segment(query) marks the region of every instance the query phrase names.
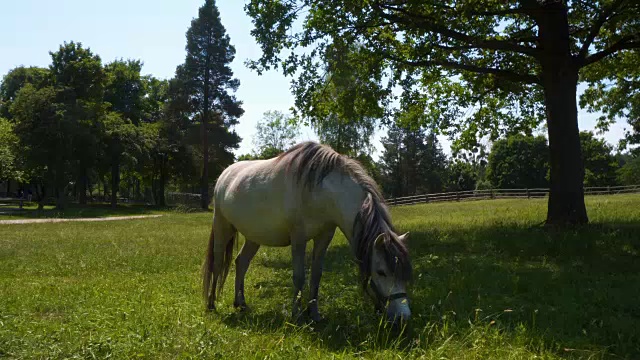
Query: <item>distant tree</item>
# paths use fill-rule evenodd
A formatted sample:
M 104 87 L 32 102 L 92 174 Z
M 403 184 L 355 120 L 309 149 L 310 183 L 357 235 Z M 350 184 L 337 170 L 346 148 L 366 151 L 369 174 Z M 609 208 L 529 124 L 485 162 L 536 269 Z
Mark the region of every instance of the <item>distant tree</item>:
M 548 182 L 547 177 L 549 169 L 548 161 L 549 151 L 545 136 L 535 136 L 514 135 L 505 139 L 501 139 L 493 143 L 488 161 L 487 179 L 497 188 L 539 188 L 548 186 Z
M 141 75 L 142 63 L 138 60 L 117 60 L 110 63 L 105 66 L 105 86 L 104 101 L 110 104 L 110 110 L 119 114 L 122 118 L 127 119 L 136 127 L 140 122 L 144 112 L 145 90 L 144 82 Z
M 58 92 L 53 87 L 49 86 L 39 89 L 29 83 L 22 87 L 12 102 L 10 111 L 15 123 L 15 132 L 20 142 L 20 151 L 18 155 L 25 169 L 28 169 L 28 177 L 31 182 L 41 185 L 41 193 L 37 194 L 39 198 L 39 205 L 42 209 L 46 189 L 50 186 L 57 194 L 64 194 L 70 180 L 68 176 L 73 158 L 73 147 L 74 125 L 62 113 L 63 107 L 57 102 Z M 62 195 L 58 196 L 58 206 L 61 206 L 60 199 Z
M 263 114 L 263 119 L 256 124 L 256 134 L 253 140 L 255 148 L 253 151 L 261 157 L 270 157 L 286 150 L 290 147 L 294 145 L 300 134 L 299 125 L 291 121 L 291 117 L 279 111 L 268 111 Z
M 213 138 L 214 157 L 220 168 L 233 162 L 233 155 L 230 149 L 238 148 L 241 138 L 229 129 L 238 123 L 237 118 L 243 114 L 241 102 L 228 92 L 236 91 L 239 85 L 239 81 L 233 77 L 233 73 L 229 65 L 235 57 L 235 49 L 230 43 L 230 39 L 220 20 L 220 14 L 214 0 L 206 0 L 203 6 L 199 8 L 198 18 L 193 19 L 186 35 L 187 40 L 186 49 L 187 53 L 185 63 L 179 66 L 176 71 L 176 77 L 180 79 L 180 84 L 185 87 L 192 113 L 190 117 L 193 121 L 200 123 L 202 144 L 201 206 L 206 209 L 209 204 L 209 195 L 208 190 L 210 159 L 210 137 Z
M 459 159 L 455 159 L 449 163 L 447 170 L 448 180 L 446 184 L 446 191 L 466 191 L 475 189 L 478 179 L 478 174 L 473 164 Z
M 393 197 L 411 195 L 419 193 L 436 192 L 441 191 L 445 183 L 446 159 L 434 133 L 427 133 L 425 129 L 412 129 L 408 127 L 394 125 L 389 128 L 387 136 L 382 139 L 383 151 L 380 162 L 380 168 L 383 188 L 387 194 Z
M 51 78 L 49 69 L 36 67 L 26 67 L 20 66 L 11 70 L 4 76 L 0 85 L 0 117 L 11 119 L 10 107 L 20 89 L 27 83 L 31 84 L 37 88 L 41 88 L 51 84 Z
M 19 140 L 14 131 L 14 125 L 6 119 L 0 117 L 0 181 L 9 180 L 15 180 L 20 178 L 17 163 L 16 153 L 18 149 L 18 142 Z
M 115 208 L 117 204 L 117 193 L 120 187 L 121 167 L 125 159 L 129 160 L 128 163 L 134 166 L 142 151 L 140 133 L 137 128 L 144 114 L 145 88 L 141 74 L 142 62 L 131 60 L 126 61 L 117 60 L 106 65 L 105 70 L 106 81 L 104 99 L 110 106 L 111 112 L 106 115 L 104 121 L 106 156 L 111 168 L 111 206 Z
M 632 158 L 626 163 L 617 171 L 618 181 L 623 185 L 640 185 L 640 157 L 637 156 Z
M 101 122 L 104 118 L 106 108 L 103 101 L 104 95 L 105 74 L 100 57 L 81 44 L 73 42 L 62 44 L 57 52 L 50 52 L 53 61 L 50 67 L 51 74 L 55 80 L 54 84 L 65 121 L 69 126 L 67 135 L 71 137 L 72 155 L 72 170 L 80 203 L 85 205 L 89 170 L 97 165 L 101 144 L 103 128 Z M 58 207 L 63 207 L 65 193 L 59 193 Z
M 585 186 L 591 187 L 596 186 L 607 186 L 616 185 L 617 177 L 616 172 L 618 168 L 618 164 L 613 153 L 613 148 L 601 139 L 597 139 L 592 132 L 586 131 L 580 132 L 580 138 L 582 151 L 582 155 L 585 166 Z

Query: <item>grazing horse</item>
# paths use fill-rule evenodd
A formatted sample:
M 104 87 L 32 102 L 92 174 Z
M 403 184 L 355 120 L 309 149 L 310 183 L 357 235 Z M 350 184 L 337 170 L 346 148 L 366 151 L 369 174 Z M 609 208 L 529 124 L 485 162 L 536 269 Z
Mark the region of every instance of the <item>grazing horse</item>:
M 387 319 L 393 323 L 409 320 L 411 314 L 406 289 L 412 271 L 406 245 L 408 233 L 397 235 L 377 185 L 358 162 L 339 154 L 327 146 L 312 142 L 304 142 L 293 147 L 286 152 L 272 159 L 237 162 L 224 170 L 217 181 L 214 192 L 214 209 L 213 224 L 203 270 L 204 296 L 210 310 L 215 309 L 215 301 L 220 295 L 232 261 L 233 247 L 238 231 L 247 239 L 235 260 L 236 270 L 234 307 L 246 308 L 244 285 L 245 274 L 251 261 L 261 246 L 291 247 L 292 255 L 294 296 L 292 313 L 296 320 L 301 313 L 301 294 L 305 280 L 305 256 L 306 244 L 312 238 L 314 242 L 311 268 L 309 314 L 314 322 L 321 319 L 318 309 L 318 294 L 324 258 L 337 226 L 344 233 L 358 262 L 363 286 L 380 311 L 386 309 Z

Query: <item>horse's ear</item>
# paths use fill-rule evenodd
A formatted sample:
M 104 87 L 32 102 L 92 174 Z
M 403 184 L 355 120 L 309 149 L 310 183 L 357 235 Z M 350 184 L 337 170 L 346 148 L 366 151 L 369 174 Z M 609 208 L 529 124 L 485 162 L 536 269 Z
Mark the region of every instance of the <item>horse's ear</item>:
M 398 235 L 398 240 L 405 245 L 407 245 L 407 243 L 409 236 L 409 232 L 406 232 L 406 233 L 399 236 Z
M 384 242 L 385 238 L 384 234 L 380 234 L 376 239 L 374 243 L 374 246 L 379 249 L 383 249 L 384 247 Z

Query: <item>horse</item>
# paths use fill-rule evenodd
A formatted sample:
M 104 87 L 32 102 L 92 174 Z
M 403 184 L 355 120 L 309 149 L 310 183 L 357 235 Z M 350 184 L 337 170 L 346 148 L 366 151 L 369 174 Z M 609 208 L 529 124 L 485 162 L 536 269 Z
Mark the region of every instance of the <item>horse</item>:
M 401 235 L 397 234 L 379 188 L 359 162 L 336 152 L 326 145 L 308 141 L 297 144 L 275 158 L 264 160 L 249 160 L 237 162 L 226 168 L 219 177 L 214 188 L 214 212 L 211 231 L 203 267 L 203 293 L 208 310 L 216 310 L 215 302 L 220 296 L 231 265 L 234 245 L 239 231 L 246 239 L 235 260 L 236 269 L 234 307 L 243 310 L 247 309 L 244 288 L 245 275 L 251 261 L 261 246 L 276 247 L 291 246 L 294 291 L 292 317 L 300 320 L 302 303 L 301 296 L 305 281 L 305 253 L 307 243 L 313 238 L 313 248 L 309 289 L 310 299 L 306 309 L 312 321 L 321 321 L 318 306 L 318 296 L 324 258 L 337 227 L 343 232 L 358 263 L 361 283 L 364 291 L 372 299 L 377 310 L 386 312 L 387 321 L 396 324 L 408 322 L 411 313 L 406 289 L 411 277 L 412 269 L 407 246 L 408 232 Z

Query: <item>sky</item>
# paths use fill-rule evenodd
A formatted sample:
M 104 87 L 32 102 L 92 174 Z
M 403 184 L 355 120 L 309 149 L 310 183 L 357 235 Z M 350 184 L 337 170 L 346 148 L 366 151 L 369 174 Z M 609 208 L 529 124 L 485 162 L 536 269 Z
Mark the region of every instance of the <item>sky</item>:
M 48 51 L 56 51 L 61 43 L 71 41 L 80 42 L 102 58 L 104 64 L 117 59 L 138 59 L 144 62 L 143 73 L 166 79 L 173 77 L 176 66 L 184 62 L 186 41 L 185 34 L 192 19 L 196 17 L 203 0 L 114 0 L 107 1 L 83 0 L 0 0 L 0 76 L 4 76 L 11 69 L 21 65 L 46 67 L 52 62 Z M 243 11 L 245 0 L 218 0 L 217 4 L 221 14 L 221 19 L 236 49 L 236 57 L 231 66 L 241 83 L 236 95 L 243 103 L 245 111 L 236 130 L 243 140 L 236 154 L 249 153 L 253 147 L 252 139 L 256 124 L 267 110 L 278 110 L 286 112 L 293 106 L 294 100 L 290 90 L 290 79 L 273 70 L 260 75 L 244 66 L 245 60 L 258 58 L 262 52 L 249 32 L 253 29 L 252 21 Z M 614 146 L 623 135 L 626 122 L 620 119 L 603 137 Z M 581 130 L 593 130 L 598 115 L 579 111 L 579 125 Z M 300 140 L 317 140 L 311 129 L 303 128 Z M 377 150 L 373 158 L 379 157 L 381 147 L 379 141 L 383 133 L 379 131 L 374 138 L 374 144 Z M 445 152 L 450 153 L 447 139 L 440 137 Z

